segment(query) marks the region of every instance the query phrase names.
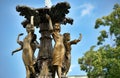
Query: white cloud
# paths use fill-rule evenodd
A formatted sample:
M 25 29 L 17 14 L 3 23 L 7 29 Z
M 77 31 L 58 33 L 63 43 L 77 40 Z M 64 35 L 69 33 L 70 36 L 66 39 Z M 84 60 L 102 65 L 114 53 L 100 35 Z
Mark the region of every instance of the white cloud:
M 84 4 L 79 7 L 82 9 L 81 14 L 81 16 L 89 15 L 92 11 L 94 8 L 95 7 L 91 4 Z

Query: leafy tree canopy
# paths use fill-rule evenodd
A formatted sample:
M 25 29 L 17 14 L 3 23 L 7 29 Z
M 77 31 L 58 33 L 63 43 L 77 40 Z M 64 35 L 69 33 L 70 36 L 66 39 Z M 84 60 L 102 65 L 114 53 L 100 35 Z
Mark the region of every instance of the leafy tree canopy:
M 97 78 L 101 76 L 104 78 L 120 78 L 120 73 L 119 75 L 120 71 L 120 6 L 119 4 L 115 4 L 113 8 L 113 12 L 108 15 L 109 16 L 103 16 L 102 18 L 98 18 L 96 21 L 95 25 L 95 29 L 97 29 L 101 26 L 108 26 L 109 28 L 109 30 L 105 29 L 100 31 L 100 36 L 98 36 L 98 39 L 97 46 L 101 45 L 101 47 L 100 47 L 96 50 L 94 50 L 95 46 L 92 46 L 89 51 L 86 52 L 83 57 L 79 58 L 78 61 L 78 62 L 80 65 L 81 70 L 86 71 L 88 76 L 88 78 Z M 110 46 L 110 44 L 106 45 L 102 45 L 107 38 L 108 40 L 110 36 L 114 36 L 115 46 L 113 47 Z
M 96 21 L 95 25 L 95 29 L 99 28 L 101 26 L 109 26 L 109 30 L 107 34 L 107 31 L 103 30 L 102 29 L 101 34 L 98 38 L 98 45 L 102 44 L 103 40 L 104 42 L 106 37 L 107 39 L 109 34 L 110 35 L 113 36 L 111 35 L 115 36 L 115 39 L 116 45 L 120 45 L 120 5 L 119 4 L 115 4 L 113 10 L 114 11 L 107 16 L 103 16 L 102 18 L 98 18 Z

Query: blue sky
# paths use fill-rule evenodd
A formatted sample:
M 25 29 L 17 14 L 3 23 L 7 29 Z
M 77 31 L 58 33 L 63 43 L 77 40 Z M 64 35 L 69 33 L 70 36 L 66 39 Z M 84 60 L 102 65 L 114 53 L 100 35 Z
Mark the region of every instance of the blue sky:
M 76 45 L 74 45 L 73 44 L 71 53 L 72 55 L 72 63 L 70 71 L 68 74 L 69 75 L 85 75 L 86 73 L 80 70 L 80 68 L 78 64 L 78 58 L 83 56 L 84 53 L 88 50 L 89 50 L 90 46 L 95 45 L 96 45 L 97 39 L 98 34 L 99 36 L 99 31 L 100 29 L 95 30 L 94 28 L 95 22 L 96 19 L 109 14 L 111 11 L 112 13 L 112 9 L 115 3 L 119 3 L 120 5 L 120 0 L 51 0 L 53 5 L 57 3 L 62 1 L 66 1 L 70 3 L 71 7 L 70 12 L 67 16 L 73 18 L 74 20 L 73 26 L 68 24 L 66 26 L 62 26 L 62 29 L 61 33 L 63 33 L 67 32 L 71 33 L 71 39 L 75 39 L 79 37 L 79 33 L 82 33 L 83 37 L 81 42 Z M 21 51 L 17 53 L 13 56 L 11 56 L 11 51 L 19 47 L 19 46 L 16 42 L 17 35 L 22 32 L 24 33 L 24 36 L 20 38 L 22 40 L 26 34 L 26 32 L 24 28 L 22 27 L 21 22 L 25 19 L 21 16 L 19 16 L 19 14 L 16 10 L 16 6 L 19 5 L 27 5 L 31 7 L 37 8 L 44 7 L 44 0 L 0 0 L 0 34 L 1 32 L 0 39 L 0 78 L 25 78 L 25 68 L 22 59 L 22 51 Z M 37 28 L 36 33 L 38 36 L 40 36 Z

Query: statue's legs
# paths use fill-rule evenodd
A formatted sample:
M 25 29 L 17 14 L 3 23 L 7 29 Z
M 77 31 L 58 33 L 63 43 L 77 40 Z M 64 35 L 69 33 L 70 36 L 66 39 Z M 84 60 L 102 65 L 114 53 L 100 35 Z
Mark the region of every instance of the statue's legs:
M 61 78 L 61 66 L 57 65 L 55 65 L 54 67 L 53 65 L 52 77 L 53 78 L 55 78 L 55 74 L 57 71 L 58 78 Z
M 58 78 L 61 78 L 61 66 L 57 66 L 57 70 Z
M 25 66 L 26 68 L 26 78 L 36 77 L 35 76 L 35 70 L 33 66 Z
M 32 64 L 30 67 L 29 65 L 29 68 L 32 74 L 35 75 L 35 70 Z
M 30 78 L 30 71 L 28 66 L 25 66 L 26 70 L 26 78 Z

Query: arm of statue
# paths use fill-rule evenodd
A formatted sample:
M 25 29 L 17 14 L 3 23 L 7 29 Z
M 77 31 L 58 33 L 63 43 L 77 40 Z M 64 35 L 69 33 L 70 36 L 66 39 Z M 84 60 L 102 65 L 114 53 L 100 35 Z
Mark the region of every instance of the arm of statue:
M 16 49 L 17 50 L 12 51 L 12 55 L 16 52 L 17 52 L 23 49 L 23 42 L 19 40 L 19 37 L 23 35 L 23 33 L 20 33 L 17 38 L 17 42 L 20 46 L 21 44 L 21 47 Z
M 17 52 L 23 49 L 22 46 L 21 47 L 16 49 L 17 50 L 12 51 L 12 55 Z
M 56 33 L 53 32 L 53 27 L 51 18 L 47 13 L 46 15 L 47 20 L 48 18 L 49 24 L 49 30 L 53 33 L 51 33 L 54 39 L 54 36 L 57 36 Z
M 47 13 L 46 16 L 47 20 L 48 18 L 49 24 L 49 30 L 53 30 L 53 27 L 51 18 Z
M 23 35 L 23 33 L 22 33 L 18 35 L 17 39 L 17 43 L 22 46 L 23 44 L 23 42 L 19 40 L 19 37 Z
M 81 41 L 82 37 L 82 34 L 80 34 L 79 38 L 71 41 L 70 42 L 71 46 L 73 44 L 76 44 Z
M 40 43 L 39 45 L 38 41 L 35 41 L 36 47 L 39 48 L 40 48 Z

